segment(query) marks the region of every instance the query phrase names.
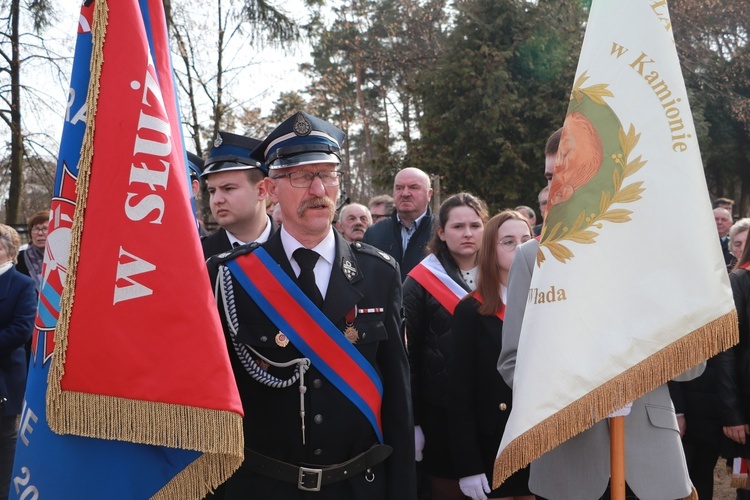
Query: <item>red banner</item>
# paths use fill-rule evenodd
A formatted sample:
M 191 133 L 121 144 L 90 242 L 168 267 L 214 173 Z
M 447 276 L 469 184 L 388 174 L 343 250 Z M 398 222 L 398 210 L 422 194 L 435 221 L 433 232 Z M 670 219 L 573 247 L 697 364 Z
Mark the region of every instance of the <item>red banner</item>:
M 171 494 L 205 495 L 204 487 L 224 481 L 242 462 L 242 408 L 204 263 L 190 203 L 184 154 L 166 29 L 160 0 L 101 2 L 96 4 L 91 72 L 86 115 L 87 126 L 82 145 L 68 269 L 61 298 L 53 361 L 50 369 L 47 406 L 49 425 L 55 432 L 200 451 L 206 454 L 188 468 L 189 485 L 172 487 Z

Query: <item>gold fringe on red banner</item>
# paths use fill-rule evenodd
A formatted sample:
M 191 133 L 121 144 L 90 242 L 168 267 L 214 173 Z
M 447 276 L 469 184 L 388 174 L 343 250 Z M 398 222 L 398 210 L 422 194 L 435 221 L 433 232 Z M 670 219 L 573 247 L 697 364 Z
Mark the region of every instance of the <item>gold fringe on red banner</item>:
M 618 409 L 711 357 L 737 344 L 739 335 L 736 309 L 690 333 L 619 375 L 522 434 L 508 444 L 494 462 L 493 489 L 497 487 L 512 474 L 567 440 L 586 430 Z

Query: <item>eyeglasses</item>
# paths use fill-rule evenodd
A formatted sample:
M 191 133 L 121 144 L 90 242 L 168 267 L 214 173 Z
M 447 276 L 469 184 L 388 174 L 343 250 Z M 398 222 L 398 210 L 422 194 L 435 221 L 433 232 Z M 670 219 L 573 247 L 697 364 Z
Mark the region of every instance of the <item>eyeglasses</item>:
M 377 221 L 381 219 L 389 217 L 389 215 L 387 214 L 371 214 L 372 216 L 373 221 Z
M 31 229 L 32 234 L 33 233 L 40 234 L 46 234 L 48 231 L 48 227 L 40 227 L 36 226 Z
M 318 172 L 300 171 L 290 173 L 277 175 L 271 178 L 278 179 L 288 177 L 292 187 L 303 188 L 309 187 L 312 183 L 314 178 L 319 177 L 323 185 L 330 187 L 339 185 L 343 172 L 339 171 L 324 171 Z
M 529 236 L 525 236 L 520 242 L 510 237 L 502 239 L 496 243 L 505 251 L 510 252 L 515 250 L 517 246 L 530 240 L 532 238 Z

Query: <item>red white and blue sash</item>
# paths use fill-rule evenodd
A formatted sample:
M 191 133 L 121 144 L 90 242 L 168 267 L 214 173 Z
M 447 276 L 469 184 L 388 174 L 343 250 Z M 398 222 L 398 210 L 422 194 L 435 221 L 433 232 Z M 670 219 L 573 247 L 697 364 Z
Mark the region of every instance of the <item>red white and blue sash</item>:
M 312 302 L 271 256 L 261 246 L 250 253 L 242 255 L 225 264 L 242 287 L 279 330 L 283 332 L 300 352 L 338 389 L 361 411 L 370 422 L 381 443 L 383 442 L 381 415 L 381 409 L 383 388 L 382 383 L 373 367 L 332 322 Z
M 430 254 L 407 274 L 421 285 L 448 311 L 453 314 L 458 303 L 461 299 L 469 293 L 465 290 L 448 275 L 443 266 L 434 254 Z

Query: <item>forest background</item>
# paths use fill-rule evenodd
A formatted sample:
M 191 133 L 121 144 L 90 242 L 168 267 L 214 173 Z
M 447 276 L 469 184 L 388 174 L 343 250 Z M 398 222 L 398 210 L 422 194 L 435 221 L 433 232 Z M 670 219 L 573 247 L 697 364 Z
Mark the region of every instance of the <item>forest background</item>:
M 390 191 L 394 174 L 403 167 L 418 167 L 432 175 L 439 189 L 436 198 L 465 189 L 485 199 L 492 210 L 524 204 L 536 207 L 537 194 L 546 182 L 542 174 L 544 145 L 548 136 L 563 123 L 591 0 L 336 0 L 301 0 L 291 13 L 285 0 L 164 0 L 171 37 L 186 149 L 205 157 L 218 129 L 262 138 L 291 113 L 302 110 L 330 121 L 346 132 L 343 198 L 366 203 L 371 196 Z M 0 51 L 0 220 L 21 226 L 30 214 L 49 207 L 59 140 L 38 124 L 70 119 L 65 108 L 73 45 L 61 49 L 48 42 L 60 5 L 50 0 L 2 0 Z M 675 0 L 669 5 L 674 35 L 689 95 L 711 196 L 736 199 L 735 216 L 747 216 L 750 210 L 750 11 L 743 0 Z M 301 88 L 280 92 L 266 112 L 247 84 L 250 75 L 270 75 L 266 87 L 274 88 L 273 63 L 258 64 L 256 56 L 272 50 L 282 58 L 296 51 L 309 55 L 298 68 Z M 211 224 L 205 192 L 199 207 L 199 216 Z M 649 0 L 656 9 L 666 0 Z

